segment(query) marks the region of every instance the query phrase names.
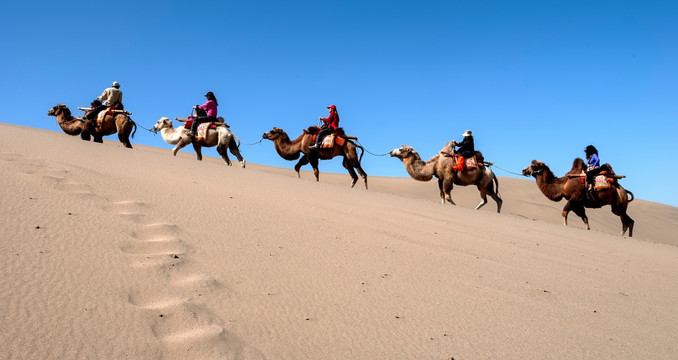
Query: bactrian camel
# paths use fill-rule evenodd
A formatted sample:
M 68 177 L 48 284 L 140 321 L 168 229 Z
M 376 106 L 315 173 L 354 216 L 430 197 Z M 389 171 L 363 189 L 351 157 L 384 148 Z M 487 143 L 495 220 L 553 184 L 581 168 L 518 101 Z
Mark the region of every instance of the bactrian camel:
M 59 125 L 66 134 L 75 136 L 80 135 L 82 139 L 88 141 L 92 138 L 94 142 L 103 143 L 103 136 L 111 135 L 117 133 L 119 141 L 127 148 L 132 148 L 129 138 L 134 136 L 137 126 L 135 122 L 127 114 L 119 113 L 110 115 L 106 114 L 102 121 L 92 120 L 88 120 L 84 121 L 79 118 L 73 117 L 70 110 L 66 105 L 59 104 L 48 110 L 47 115 L 56 117 Z
M 342 164 L 347 170 L 352 178 L 351 187 L 355 185 L 358 179 L 357 171 L 364 180 L 365 187 L 367 190 L 367 175 L 361 166 L 361 160 L 364 153 L 363 147 L 354 143 L 351 139 L 346 139 L 342 147 L 336 144 L 331 148 L 322 148 L 313 152 L 309 147 L 314 144 L 313 137 L 320 130 L 316 125 L 303 130 L 305 131 L 297 138 L 292 141 L 284 130 L 275 127 L 271 130 L 263 134 L 263 138 L 273 141 L 276 151 L 283 159 L 290 160 L 300 159 L 294 168 L 300 178 L 300 168 L 304 165 L 310 163 L 317 182 L 319 179 L 318 160 L 328 160 L 338 156 L 342 156 L 343 160 Z M 357 149 L 361 149 L 361 154 L 357 155 Z M 305 154 L 300 158 L 301 153 Z
M 201 147 L 212 147 L 216 146 L 216 150 L 222 157 L 228 166 L 232 165 L 227 153 L 227 148 L 237 158 L 242 168 L 245 168 L 246 163 L 239 150 L 239 139 L 224 125 L 217 126 L 216 129 L 209 129 L 205 139 L 193 141 L 191 137 L 185 134 L 189 131 L 183 125 L 178 128 L 174 128 L 171 120 L 166 117 L 161 117 L 151 129 L 156 133 L 160 131 L 163 140 L 170 144 L 175 146 L 172 150 L 174 157 L 180 149 L 192 143 L 197 156 L 197 160 L 202 161 Z M 223 123 L 223 118 L 219 117 L 218 120 Z
M 584 161 L 580 158 L 576 158 L 573 163 L 572 168 L 564 177 L 557 178 L 545 163 L 534 159 L 523 171 L 524 176 L 533 176 L 536 180 L 537 185 L 543 194 L 549 199 L 557 202 L 565 198 L 567 202 L 562 210 L 563 224 L 567 225 L 568 212 L 572 211 L 582 218 L 587 230 L 590 230 L 589 222 L 585 212 L 585 208 L 600 208 L 606 205 L 610 205 L 614 214 L 620 217 L 622 224 L 622 237 L 628 229 L 629 237 L 632 237 L 634 222 L 626 213 L 628 205 L 634 198 L 632 193 L 624 188 L 615 181 L 607 189 L 594 190 L 591 194 L 587 194 L 584 184 L 580 175 L 585 166 Z M 612 174 L 612 169 L 607 165 Z
M 420 155 L 410 146 L 405 145 L 390 152 L 390 156 L 399 158 L 403 163 L 408 174 L 414 179 L 420 181 L 429 181 L 435 176 L 438 180 L 438 184 L 440 192 L 441 202 L 444 205 L 446 198 L 452 205 L 456 205 L 451 197 L 451 192 L 454 185 L 466 186 L 471 185 L 476 185 L 480 193 L 482 201 L 476 206 L 476 210 L 482 207 L 488 202 L 487 195 L 493 198 L 497 204 L 497 212 L 500 212 L 503 201 L 499 195 L 499 186 L 497 177 L 488 166 L 479 167 L 475 169 L 468 169 L 461 171 L 453 170 L 454 161 L 453 157 L 446 156 L 441 152 L 433 156 L 429 161 L 425 162 L 421 159 Z M 443 149 L 444 152 L 450 152 L 451 143 L 448 143 Z

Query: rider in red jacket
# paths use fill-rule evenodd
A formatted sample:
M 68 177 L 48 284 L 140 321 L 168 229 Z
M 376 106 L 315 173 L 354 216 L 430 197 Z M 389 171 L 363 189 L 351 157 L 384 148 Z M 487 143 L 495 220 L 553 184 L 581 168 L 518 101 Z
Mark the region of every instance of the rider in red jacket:
M 316 138 L 314 145 L 310 146 L 309 149 L 315 150 L 319 148 L 322 138 L 338 129 L 339 120 L 339 116 L 335 105 L 331 105 L 327 107 L 329 111 L 329 115 L 327 118 L 319 117 L 320 120 L 324 123 L 321 128 L 321 129 Z

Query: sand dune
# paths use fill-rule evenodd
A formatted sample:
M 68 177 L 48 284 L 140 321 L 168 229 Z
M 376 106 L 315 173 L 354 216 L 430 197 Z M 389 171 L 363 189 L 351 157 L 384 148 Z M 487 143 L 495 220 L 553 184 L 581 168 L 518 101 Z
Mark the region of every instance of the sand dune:
M 452 194 L 457 206 L 439 204 L 436 183 L 402 178 L 369 177 L 370 190 L 349 187 L 349 175 L 322 173 L 318 184 L 307 171 L 298 179 L 292 169 L 248 164 L 248 168 L 226 167 L 221 159 L 210 157 L 199 163 L 190 152 L 171 157 L 170 148 L 124 148 L 113 138 L 98 145 L 62 133 L 0 124 L 0 163 L 2 194 L 2 250 L 0 359 L 444 359 L 678 359 L 678 289 L 674 277 L 678 269 L 678 208 L 636 199 L 629 205 L 629 215 L 637 222 L 633 238 L 618 236 L 622 224 L 608 209 L 589 210 L 591 231 L 572 213 L 568 228 L 561 225 L 560 212 L 564 204 L 546 200 L 531 179 L 499 178 L 504 207 L 499 215 L 492 200 L 480 211 L 473 210 L 479 201 L 476 189 L 455 187 Z

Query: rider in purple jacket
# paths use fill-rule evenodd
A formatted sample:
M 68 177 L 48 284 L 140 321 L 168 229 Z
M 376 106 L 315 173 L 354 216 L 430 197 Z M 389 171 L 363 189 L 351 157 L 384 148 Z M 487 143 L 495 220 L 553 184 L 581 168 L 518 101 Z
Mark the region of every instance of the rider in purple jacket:
M 214 94 L 210 91 L 203 95 L 208 99 L 205 103 L 201 105 L 196 105 L 194 108 L 204 111 L 207 115 L 199 116 L 194 119 L 190 131 L 186 133 L 189 136 L 194 136 L 197 127 L 200 123 L 209 122 L 215 122 L 217 119 L 217 111 L 218 103 L 216 98 Z

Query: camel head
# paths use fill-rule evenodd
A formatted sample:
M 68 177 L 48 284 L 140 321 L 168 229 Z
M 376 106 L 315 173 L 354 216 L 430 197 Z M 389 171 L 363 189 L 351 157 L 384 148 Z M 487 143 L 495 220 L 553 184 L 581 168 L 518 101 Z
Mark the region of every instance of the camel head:
M 400 148 L 392 150 L 390 153 L 391 158 L 392 157 L 396 157 L 402 160 L 407 158 L 411 156 L 414 156 L 418 157 L 418 153 L 411 147 L 407 145 L 402 145 Z
M 542 162 L 537 160 L 533 160 L 530 165 L 523 169 L 522 174 L 525 176 L 535 176 L 541 173 L 545 170 L 549 170 L 548 166 Z
M 171 120 L 169 118 L 165 117 L 161 117 L 156 123 L 151 130 L 155 133 L 165 128 L 169 129 L 173 129 L 173 125 Z
M 47 113 L 48 116 L 58 116 L 62 114 L 63 114 L 68 118 L 72 115 L 69 108 L 65 105 L 61 104 L 57 104 L 57 105 L 50 109 Z
M 275 127 L 273 129 L 267 132 L 262 135 L 262 138 L 274 141 L 275 140 L 281 137 L 287 137 L 287 135 L 282 129 Z

